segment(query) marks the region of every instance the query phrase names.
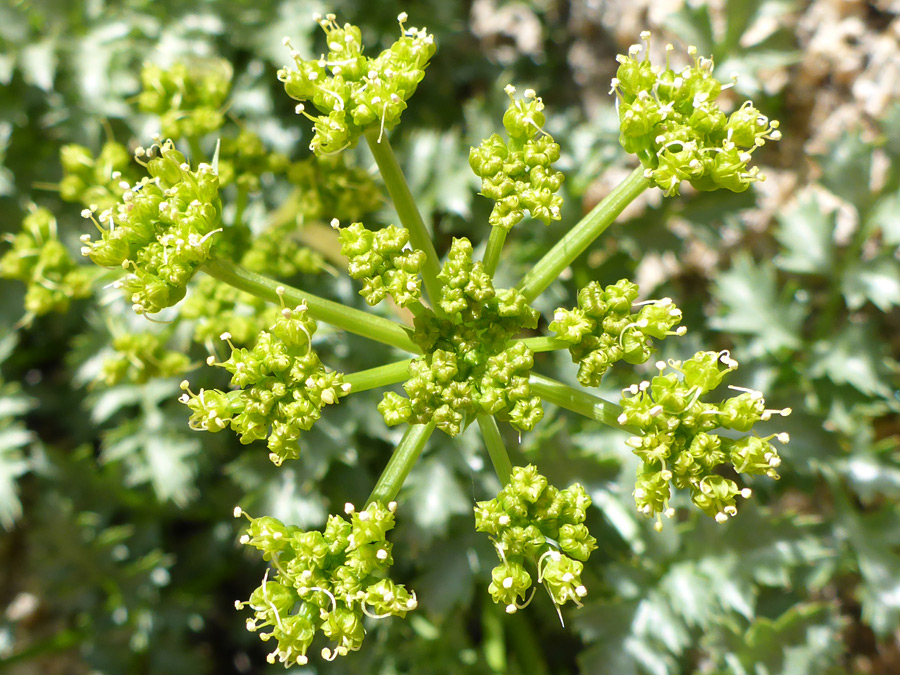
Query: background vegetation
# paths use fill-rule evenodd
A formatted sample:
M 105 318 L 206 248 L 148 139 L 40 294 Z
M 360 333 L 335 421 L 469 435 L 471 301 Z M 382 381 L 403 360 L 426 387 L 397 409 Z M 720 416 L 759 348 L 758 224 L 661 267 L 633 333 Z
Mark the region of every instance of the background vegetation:
M 159 128 L 155 117 L 136 110 L 141 64 L 220 55 L 235 67 L 228 113 L 294 161 L 306 156 L 310 130 L 273 76 L 288 60 L 283 34 L 304 54 L 318 51 L 313 11 L 333 11 L 359 25 L 370 48 L 394 39 L 398 11 L 434 32 L 439 50 L 392 141 L 444 251 L 453 234 L 484 241 L 489 209 L 467 164 L 468 148 L 500 127 L 506 83 L 535 88 L 547 103 L 548 127 L 564 151 L 567 224 L 592 207 L 632 166 L 620 148 L 609 86 L 617 54 L 650 27 L 656 49 L 670 41 L 714 56 L 721 73 L 740 72 L 736 93 L 781 122 L 785 139 L 759 158 L 770 179 L 741 195 L 689 193 L 663 201 L 656 193 L 643 198 L 546 295 L 545 315 L 587 281 L 633 277 L 647 297 L 672 296 L 685 313 L 688 336 L 667 341 L 664 356 L 683 357 L 701 348 L 730 349 L 742 365 L 737 383 L 765 390 L 772 407 L 792 406 L 780 482 L 757 481 L 753 499 L 724 527 L 693 510 L 659 534 L 635 512 L 632 496 L 636 460 L 618 433 L 549 406 L 544 423 L 521 439 L 516 460 L 535 462 L 555 484 L 584 483 L 595 502 L 588 523 L 600 546 L 584 575 L 592 590 L 586 608 L 568 613 L 565 629 L 545 597 L 514 617 L 504 617 L 485 592 L 495 553 L 473 529 L 472 501 L 492 497 L 497 488 L 476 436 L 435 437 L 405 487 L 395 542 L 396 576 L 418 590 L 421 610 L 376 627 L 362 652 L 318 670 L 334 673 L 893 673 L 900 672 L 900 309 L 900 23 L 897 2 L 771 0 L 700 2 L 503 0 L 386 2 L 279 0 L 176 2 L 172 0 L 14 0 L 0 6 L 0 231 L 16 234 L 33 203 L 56 213 L 61 237 L 77 253 L 81 208 L 58 198 L 60 147 L 77 142 L 97 151 L 106 139 L 145 145 Z M 176 376 L 110 387 L 94 382 L 114 328 L 90 299 L 21 327 L 24 285 L 3 279 L 0 286 L 0 669 L 14 673 L 248 673 L 265 671 L 264 650 L 232 606 L 259 583 L 263 564 L 238 550 L 233 505 L 312 527 L 344 501 L 364 499 L 398 437 L 371 406 L 340 405 L 310 433 L 302 459 L 276 469 L 259 449 L 189 430 Z M 533 224 L 512 235 L 500 280 L 515 281 L 562 229 Z M 328 336 L 326 346 L 352 371 L 387 360 L 389 350 L 356 338 Z M 351 285 L 322 272 L 302 278 L 310 291 L 358 304 Z M 248 203 L 247 216 L 263 223 L 285 197 L 264 189 Z M 540 371 L 571 382 L 574 370 L 565 354 L 541 356 Z M 629 369 L 613 369 L 603 387 L 611 397 L 633 378 Z M 310 235 L 308 244 L 327 252 L 329 242 Z

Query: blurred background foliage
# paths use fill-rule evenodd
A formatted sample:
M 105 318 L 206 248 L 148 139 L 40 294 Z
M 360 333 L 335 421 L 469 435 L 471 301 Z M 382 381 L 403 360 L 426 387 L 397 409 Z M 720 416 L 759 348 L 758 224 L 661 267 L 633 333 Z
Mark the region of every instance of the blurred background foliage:
M 721 75 L 740 73 L 734 99 L 752 96 L 760 109 L 781 122 L 785 140 L 759 156 L 769 180 L 742 194 L 688 192 L 676 199 L 645 196 L 539 300 L 545 316 L 587 282 L 635 278 L 646 297 L 672 296 L 685 313 L 688 336 L 666 342 L 663 357 L 683 358 L 698 349 L 730 349 L 742 365 L 735 383 L 765 390 L 772 407 L 791 406 L 781 480 L 753 483 L 755 497 L 724 527 L 688 508 L 659 535 L 636 513 L 631 495 L 637 461 L 618 433 L 551 407 L 535 433 L 506 438 L 517 462 L 534 461 L 557 486 L 580 480 L 595 500 L 588 523 L 600 546 L 584 575 L 592 593 L 584 610 L 566 612 L 564 629 L 546 597 L 511 618 L 490 602 L 486 590 L 495 555 L 487 539 L 473 532 L 472 502 L 492 497 L 498 488 L 476 434 L 435 436 L 404 488 L 395 537 L 396 577 L 419 591 L 420 608 L 408 618 L 374 625 L 362 652 L 308 672 L 385 673 L 884 673 L 900 673 L 900 259 L 900 4 L 896 0 L 516 1 L 493 0 L 380 2 L 287 0 L 6 0 L 0 14 L 0 232 L 15 234 L 34 203 L 55 213 L 61 238 L 77 256 L 80 206 L 59 199 L 60 147 L 77 142 L 97 152 L 106 140 L 145 146 L 159 129 L 158 117 L 137 111 L 141 66 L 221 56 L 235 71 L 226 115 L 296 162 L 308 155 L 309 127 L 280 89 L 273 72 L 289 60 L 280 38 L 288 34 L 300 53 L 318 53 L 320 36 L 310 14 L 327 10 L 361 26 L 370 49 L 394 40 L 398 11 L 434 32 L 439 50 L 392 140 L 442 252 L 454 234 L 485 241 L 489 206 L 467 164 L 468 148 L 499 128 L 507 82 L 536 89 L 547 103 L 548 128 L 563 148 L 566 200 L 564 223 L 513 233 L 501 265 L 500 282 L 515 282 L 558 235 L 626 175 L 632 164 L 618 146 L 616 118 L 608 91 L 616 56 L 649 27 L 657 51 L 668 41 L 714 55 Z M 314 528 L 346 501 L 363 501 L 398 437 L 375 412 L 376 391 L 336 408 L 306 437 L 303 458 L 276 469 L 259 449 L 187 429 L 188 410 L 176 402 L 179 377 L 106 385 L 95 381 L 114 330 L 141 324 L 98 287 L 95 297 L 22 326 L 24 286 L 3 279 L 0 292 L 0 670 L 12 673 L 250 673 L 266 671 L 263 648 L 232 606 L 257 585 L 264 567 L 237 547 L 233 505 Z M 321 352 L 347 373 L 394 358 L 390 349 L 322 329 L 317 336 Z M 350 282 L 321 273 L 301 276 L 305 289 L 360 306 Z M 264 184 L 248 201 L 247 219 L 260 224 L 287 199 L 277 185 Z M 536 371 L 574 382 L 565 353 L 539 355 Z M 615 367 L 602 385 L 606 398 L 645 374 Z M 307 239 L 327 253 L 313 226 Z M 392 221 L 387 206 L 376 220 Z

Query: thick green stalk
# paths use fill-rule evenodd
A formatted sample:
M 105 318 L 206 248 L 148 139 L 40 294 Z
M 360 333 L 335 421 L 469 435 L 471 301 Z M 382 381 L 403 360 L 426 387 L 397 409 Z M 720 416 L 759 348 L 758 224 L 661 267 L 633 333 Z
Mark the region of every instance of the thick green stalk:
M 532 352 L 545 352 L 566 349 L 570 346 L 570 343 L 551 336 L 537 336 L 539 337 L 526 338 L 515 341 L 524 343 Z
M 206 273 L 238 289 L 274 303 L 281 302 L 276 290 L 279 286 L 284 289 L 283 299 L 289 306 L 297 305 L 305 301 L 313 318 L 349 332 L 413 353 L 420 353 L 420 349 L 411 338 L 408 330 L 399 323 L 322 298 L 243 268 L 235 263 L 225 260 L 211 259 L 200 268 Z
M 477 420 L 494 469 L 503 487 L 509 483 L 512 469 L 512 464 L 499 430 L 496 420 L 492 415 L 478 414 Z
M 616 404 L 552 379 L 532 373 L 530 377 L 530 383 L 533 392 L 545 401 L 615 428 L 623 430 L 636 435 L 641 435 L 641 431 L 618 422 L 618 418 L 624 410 Z
M 394 451 L 368 499 L 367 504 L 377 501 L 386 503 L 395 499 L 410 471 L 420 455 L 428 439 L 435 428 L 434 422 L 424 425 L 410 425 Z
M 492 277 L 496 271 L 500 256 L 507 234 L 507 230 L 501 227 L 493 226 L 489 238 L 483 258 L 483 263 L 486 273 Z
M 416 249 L 422 250 L 427 256 L 422 271 L 422 278 L 433 309 L 438 314 L 443 314 L 438 303 L 441 286 L 437 277 L 440 271 L 440 263 L 430 235 L 420 214 L 405 178 L 387 137 L 373 129 L 364 133 L 367 143 L 375 159 L 384 182 L 402 224 L 409 232 L 411 245 Z
M 636 169 L 577 224 L 525 275 L 518 287 L 529 303 L 538 296 L 601 234 L 612 224 L 617 216 L 638 196 L 651 184 L 643 174 L 645 167 L 641 166 Z
M 351 385 L 350 394 L 395 384 L 409 378 L 409 369 L 412 359 L 408 359 L 349 374 L 343 375 L 343 381 Z

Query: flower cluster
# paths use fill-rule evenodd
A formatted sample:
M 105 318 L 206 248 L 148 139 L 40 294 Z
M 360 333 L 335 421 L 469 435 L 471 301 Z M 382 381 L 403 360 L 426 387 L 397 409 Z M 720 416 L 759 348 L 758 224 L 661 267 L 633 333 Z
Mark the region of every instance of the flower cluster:
M 170 141 L 166 141 L 146 166 L 149 175 L 126 190 L 118 204 L 97 214 L 96 209 L 88 208 L 82 212 L 83 216 L 92 220 L 101 232 L 101 239 L 92 241 L 88 234 L 82 236 L 82 254 L 103 267 L 121 267 L 132 270 L 114 285 L 124 289 L 136 313 L 153 313 L 177 303 L 184 297 L 187 285 L 199 266 L 211 256 L 212 236 L 218 231 L 222 207 L 218 192 L 218 179 L 211 166 L 202 163 L 194 171 Z M 139 160 L 148 154 L 142 147 L 135 154 Z
M 784 444 L 790 440 L 786 433 L 773 434 L 767 437 L 745 436 L 737 440 L 710 433 L 718 428 L 748 433 L 757 422 L 769 420 L 772 415 L 789 415 L 791 409 L 775 410 L 766 409 L 763 395 L 760 391 L 728 386 L 742 393 L 718 403 L 707 403 L 700 399 L 720 384 L 725 375 L 737 369 L 738 363 L 725 352 L 699 352 L 685 362 L 670 361 L 668 365 L 674 372 L 666 373 L 667 363 L 656 363 L 660 373 L 650 380 L 624 390 L 621 402 L 624 410 L 618 421 L 641 430 L 643 435 L 630 438 L 628 444 L 642 461 L 634 494 L 638 509 L 648 516 L 657 515 L 657 530 L 663 526 L 658 514 L 675 515 L 669 504 L 672 483 L 677 488 L 690 490 L 694 504 L 721 523 L 737 513 L 735 500 L 738 495 L 749 499 L 751 488 L 739 488 L 735 482 L 715 473 L 717 467 L 729 462 L 737 473 L 765 475 L 777 479 L 777 469 L 781 461 L 772 439 Z
M 291 164 L 287 172 L 287 179 L 297 187 L 297 203 L 290 204 L 301 220 L 329 220 L 335 216 L 340 220 L 356 221 L 379 208 L 383 201 L 382 192 L 368 172 L 362 168 L 350 165 L 343 154 L 324 157 L 313 156 Z
M 66 311 L 72 299 L 83 298 L 90 295 L 91 274 L 75 263 L 68 250 L 58 238 L 56 220 L 48 209 L 39 208 L 34 210 L 23 219 L 21 231 L 16 236 L 5 235 L 12 246 L 0 259 L 0 277 L 18 280 L 26 284 L 27 288 L 24 303 L 29 318 L 56 311 Z
M 304 60 L 297 51 L 291 51 L 296 69 L 283 68 L 277 72 L 289 97 L 302 102 L 296 106 L 297 113 L 304 114 L 314 122 L 314 135 L 310 147 L 317 156 L 334 153 L 355 145 L 366 128 L 379 128 L 381 133 L 394 127 L 399 121 L 407 101 L 414 93 L 435 50 L 433 37 L 425 29 L 407 28 L 403 25 L 408 16 L 404 13 L 398 17 L 402 35 L 392 46 L 373 59 L 364 55 L 360 28 L 349 24 L 338 25 L 333 14 L 315 18 L 326 34 L 328 52 L 317 59 Z M 311 103 L 321 115 L 314 116 L 305 110 L 304 101 Z M 290 46 L 289 39 L 285 37 L 285 45 Z
M 185 392 L 180 399 L 192 410 L 190 421 L 191 428 L 217 432 L 229 426 L 244 444 L 268 438 L 269 458 L 278 466 L 285 460 L 299 457 L 300 448 L 297 441 L 302 431 L 309 430 L 321 415 L 321 409 L 349 393 L 350 385 L 345 383 L 340 373 L 326 371 L 317 354 L 311 347 L 311 339 L 317 324 L 308 316 L 306 305 L 300 305 L 293 309 L 284 308 L 269 330 L 261 333 L 252 349 L 235 347 L 230 341 L 231 335 L 224 332 L 221 337 L 231 346 L 230 359 L 218 364 L 213 356 L 208 359 L 208 364 L 222 367 L 232 374 L 231 383 L 236 389 L 228 392 L 201 389 L 196 395 L 189 391 L 187 380 L 181 384 Z
M 548 329 L 555 332 L 558 339 L 571 343 L 569 349 L 573 362 L 580 364 L 577 379 L 584 386 L 598 386 L 604 373 L 614 363 L 620 360 L 633 364 L 645 363 L 654 351 L 650 338 L 662 339 L 669 335 L 683 335 L 687 330 L 683 327 L 672 330 L 680 322 L 682 314 L 669 298 L 642 303 L 637 313 L 631 313 L 639 292 L 638 286 L 624 278 L 615 284 L 604 287 L 593 281 L 578 292 L 578 307 L 570 310 L 558 308 Z
M 142 90 L 138 96 L 138 106 L 141 111 L 154 113 L 160 116 L 161 133 L 163 137 L 175 139 L 200 137 L 222 127 L 224 123 L 224 102 L 229 92 L 232 75 L 232 66 L 226 61 L 215 59 L 194 59 L 190 64 L 176 63 L 166 70 L 155 64 L 145 64 L 141 73 Z
M 257 192 L 261 184 L 260 177 L 267 173 L 278 174 L 285 173 L 290 163 L 286 155 L 269 150 L 258 135 L 242 128 L 236 137 L 223 137 L 220 141 L 217 169 L 221 187 L 234 182 L 238 188 L 247 192 Z
M 286 526 L 273 517 L 249 518 L 250 526 L 240 541 L 261 551 L 274 570 L 273 578 L 269 580 L 269 571 L 247 601 L 235 603 L 237 609 L 250 608 L 254 615 L 247 622 L 248 631 L 258 631 L 262 641 L 276 640 L 277 646 L 268 656 L 269 663 L 281 662 L 286 666 L 308 664 L 307 652 L 317 633 L 321 632 L 334 646 L 321 649 L 323 659 L 332 660 L 360 648 L 365 635 L 364 618 L 378 619 L 393 616 L 403 617 L 418 606 L 416 596 L 385 576 L 393 561 L 391 544 L 386 541 L 386 533 L 393 528 L 396 503 L 373 502 L 360 512 L 348 503 L 344 509 L 350 521 L 337 515 L 330 516 L 323 532 L 302 530 L 294 526 Z M 237 507 L 235 516 L 246 515 Z
M 373 232 L 365 228 L 361 222 L 354 223 L 340 230 L 338 220 L 334 219 L 331 226 L 340 231 L 341 254 L 348 258 L 348 273 L 353 279 L 365 281 L 360 293 L 371 307 L 376 305 L 389 295 L 399 306 L 404 307 L 419 301 L 421 294 L 421 280 L 419 273 L 425 261 L 425 253 L 411 248 L 408 230 L 392 225 Z
M 560 147 L 541 127 L 544 122 L 542 99 L 531 89 L 525 90 L 524 99 L 514 99 L 515 88 L 509 85 L 505 89 L 512 101 L 502 120 L 509 138 L 508 143 L 497 133 L 470 150 L 469 163 L 474 173 L 482 179 L 482 194 L 496 201 L 489 220 L 491 226 L 500 227 L 507 231 L 524 218 L 526 209 L 534 217 L 547 225 L 554 220 L 560 220 L 562 197 L 555 194 L 559 189 L 564 178 L 562 173 L 552 168 L 552 164 L 560 158 Z
M 72 144 L 61 147 L 60 155 L 63 177 L 59 184 L 60 197 L 65 201 L 79 203 L 86 207 L 92 206 L 101 211 L 113 208 L 121 199 L 124 194 L 137 179 L 136 173 L 133 169 L 132 156 L 124 146 L 113 141 L 108 141 L 95 159 L 89 149 L 80 145 Z
M 99 377 L 106 385 L 110 386 L 123 382 L 145 383 L 152 378 L 163 378 L 175 376 L 185 372 L 191 368 L 190 358 L 182 352 L 167 349 L 166 344 L 169 334 L 162 333 L 138 332 L 140 333 L 125 333 L 114 337 L 111 343 L 115 355 L 104 360 Z
M 526 560 L 536 561 L 537 581 L 545 586 L 557 607 L 571 600 L 579 606 L 587 591 L 580 578 L 584 563 L 596 547 L 596 539 L 592 537 L 583 523 L 591 500 L 579 483 L 562 490 L 552 487 L 532 464 L 525 467 L 514 467 L 509 482 L 493 500 L 478 502 L 475 508 L 476 530 L 489 533 L 502 563 L 493 569 L 489 592 L 496 603 L 503 603 L 508 613 L 513 613 L 527 605 L 534 593 L 521 605 L 532 583 L 531 575 L 525 566 Z
M 216 339 L 224 333 L 229 333 L 233 344 L 245 346 L 252 345 L 260 334 L 277 319 L 279 310 L 256 296 L 239 291 L 208 276 L 202 276 L 192 285 L 191 290 L 180 309 L 181 318 L 196 320 L 193 337 L 196 342 L 206 345 L 211 350 Z
M 530 431 L 543 415 L 540 398 L 532 394 L 528 376 L 533 365 L 533 353 L 521 342 L 509 346 L 509 339 L 523 330 L 537 326 L 538 314 L 516 289 L 495 289 L 482 264 L 472 260 L 472 246 L 466 238 L 453 239 L 449 255 L 438 277 L 442 284 L 439 305 L 445 315 L 439 316 L 424 307 L 416 316 L 414 338 L 426 355 L 410 364 L 410 379 L 403 385 L 409 399 L 392 392 L 386 393 L 378 408 L 389 425 L 405 422 L 420 424 L 435 421 L 438 428 L 450 435 L 457 435 L 463 428 L 466 414 L 493 414 L 521 430 Z
M 646 167 L 645 175 L 668 195 L 678 195 L 680 182 L 687 180 L 698 190 L 727 189 L 736 192 L 744 191 L 753 182 L 765 179 L 757 167 L 748 167 L 752 152 L 769 140 L 778 141 L 781 137 L 777 121 L 770 121 L 748 101 L 728 116 L 718 107 L 717 98 L 725 86 L 714 77 L 712 59 L 697 56 L 695 46 L 687 50 L 695 62 L 677 72 L 668 65 L 668 54 L 675 48 L 667 44 L 667 61 L 664 69 L 651 65 L 648 54 L 639 59 L 644 46 L 637 44 L 630 46 L 628 55 L 618 55 L 619 67 L 611 86 L 616 93 L 621 132 L 620 141 L 626 151 L 637 154 Z M 649 43 L 649 31 L 641 35 Z

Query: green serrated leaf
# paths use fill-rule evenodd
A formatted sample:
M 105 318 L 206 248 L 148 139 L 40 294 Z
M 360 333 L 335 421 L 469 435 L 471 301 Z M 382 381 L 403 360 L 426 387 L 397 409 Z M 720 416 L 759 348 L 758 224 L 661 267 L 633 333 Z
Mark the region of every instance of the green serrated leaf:
M 870 327 L 848 323 L 839 333 L 829 339 L 816 343 L 813 347 L 813 359 L 809 371 L 811 377 L 826 377 L 836 384 L 849 385 L 866 395 L 892 399 L 892 389 L 886 382 L 891 381 L 879 353 L 878 341 L 873 340 Z
M 862 307 L 869 300 L 883 312 L 888 312 L 892 307 L 900 305 L 900 261 L 889 255 L 884 255 L 874 260 L 868 261 L 856 261 L 843 275 L 841 286 L 844 297 L 848 306 L 852 310 L 856 310 Z
M 778 215 L 779 227 L 775 234 L 785 251 L 775 258 L 775 263 L 779 268 L 796 273 L 827 274 L 832 273 L 833 259 L 833 235 L 836 225 L 834 212 L 825 214 L 815 194 L 809 194 L 800 199 L 788 210 Z
M 747 253 L 741 253 L 735 259 L 731 269 L 718 275 L 713 292 L 721 306 L 719 315 L 711 319 L 710 324 L 716 330 L 754 336 L 764 350 L 770 353 L 799 349 L 802 343 L 799 333 L 804 316 L 803 308 L 787 298 L 786 292 L 779 292 L 773 264 L 766 262 L 757 264 Z

